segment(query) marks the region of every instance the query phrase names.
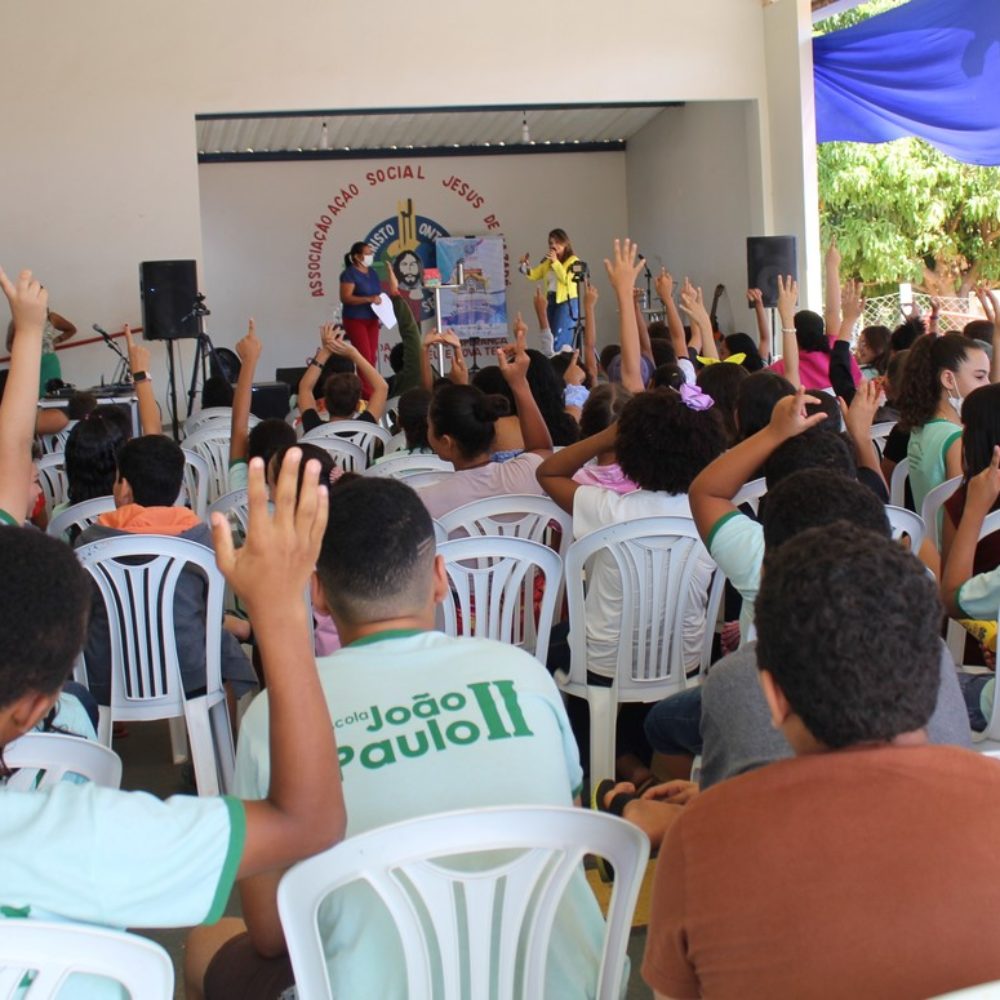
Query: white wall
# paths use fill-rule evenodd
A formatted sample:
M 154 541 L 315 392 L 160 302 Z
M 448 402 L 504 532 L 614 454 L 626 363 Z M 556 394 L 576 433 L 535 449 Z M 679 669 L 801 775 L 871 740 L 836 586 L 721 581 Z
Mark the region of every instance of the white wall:
M 808 0 L 780 0 L 765 12 L 757 0 L 701 0 L 697 4 L 640 0 L 615 13 L 599 0 L 581 0 L 570 16 L 547 16 L 533 0 L 462 8 L 432 0 L 415 13 L 412 5 L 381 5 L 369 31 L 351 36 L 352 10 L 343 0 L 279 5 L 263 0 L 177 0 L 166 7 L 160 0 L 50 0 L 35 4 L 8 4 L 0 37 L 0 132 L 4 137 L 0 264 L 12 271 L 28 263 L 46 278 L 56 308 L 85 326 L 96 319 L 110 326 L 139 319 L 137 263 L 149 259 L 203 257 L 193 116 L 198 112 L 327 108 L 688 100 L 755 100 L 761 102 L 761 184 L 771 187 L 770 163 L 786 154 L 802 129 L 772 133 L 768 81 L 783 53 L 765 55 L 765 15 L 784 29 L 771 35 L 775 44 L 794 37 Z M 105 367 L 103 347 L 95 346 L 69 352 L 78 382 L 86 382 Z M 785 202 L 801 220 L 807 212 L 800 187 L 783 185 L 773 191 L 776 211 Z M 537 240 L 535 223 L 527 233 L 508 232 L 514 243 Z
M 759 190 L 753 188 L 749 169 L 752 110 L 751 102 L 706 102 L 665 109 L 629 141 L 626 157 L 630 232 L 647 258 L 654 274 L 664 265 L 679 284 L 685 275 L 702 288 L 708 305 L 717 282 L 725 285 L 726 293 L 719 303 L 719 321 L 725 333 L 752 328 L 746 304 L 746 236 L 754 235 L 753 222 L 762 212 Z
M 317 331 L 337 299 L 343 254 L 377 225 L 396 216 L 398 202 L 412 197 L 416 213 L 434 220 L 453 235 L 490 233 L 487 218 L 500 227 L 492 233 L 507 236 L 511 267 L 508 307 L 510 318 L 520 309 L 533 334 L 537 328 L 531 298 L 533 285 L 516 272 L 517 257 L 528 251 L 536 263 L 545 249 L 548 230 L 557 226 L 567 229 L 578 255 L 600 267 L 614 237 L 626 232 L 625 153 L 598 153 L 422 158 L 375 160 L 207 164 L 200 166 L 205 290 L 212 313 L 209 329 L 216 346 L 232 345 L 244 331 L 247 317 L 252 315 L 265 344 L 260 377 L 270 379 L 276 366 L 300 365 L 317 344 Z M 323 298 L 312 297 L 307 262 L 318 218 L 332 218 L 322 251 Z M 599 328 L 609 331 L 615 327 L 613 298 L 608 294 L 599 301 Z M 353 184 L 359 191 L 334 218 L 330 216 L 328 202 Z M 377 171 L 408 166 L 413 177 L 379 182 Z M 446 185 L 455 176 L 479 196 L 471 201 Z M 386 344 L 398 339 L 394 333 L 383 338 Z

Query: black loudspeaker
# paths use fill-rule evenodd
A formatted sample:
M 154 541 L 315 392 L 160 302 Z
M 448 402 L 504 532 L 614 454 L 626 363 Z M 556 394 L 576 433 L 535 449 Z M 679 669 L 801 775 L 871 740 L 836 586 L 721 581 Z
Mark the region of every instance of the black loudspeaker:
M 192 313 L 198 292 L 195 260 L 173 260 L 169 261 L 148 261 L 140 263 L 140 293 L 142 301 L 142 319 L 145 340 L 169 340 L 198 337 L 198 317 Z
M 252 387 L 251 413 L 261 419 L 275 418 L 283 420 L 288 415 L 290 407 L 290 387 L 284 382 L 268 382 L 266 383 L 255 383 Z
M 796 238 L 792 236 L 774 236 L 770 237 L 747 237 L 747 288 L 759 288 L 762 292 L 764 306 L 769 308 L 777 306 L 777 277 L 790 275 L 797 280 Z

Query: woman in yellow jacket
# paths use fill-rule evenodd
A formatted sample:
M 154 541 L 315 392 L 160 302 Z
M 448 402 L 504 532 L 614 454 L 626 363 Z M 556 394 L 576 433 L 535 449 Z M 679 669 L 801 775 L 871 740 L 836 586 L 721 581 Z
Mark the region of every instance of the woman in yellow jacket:
M 548 252 L 538 266 L 531 269 L 527 253 L 520 260 L 520 270 L 530 281 L 538 281 L 546 278 L 550 271 L 556 278 L 555 290 L 548 289 L 547 300 L 547 316 L 550 330 L 554 339 L 554 349 L 557 353 L 564 347 L 572 347 L 574 330 L 579 316 L 578 293 L 578 283 L 574 280 L 570 270 L 571 265 L 578 260 L 573 250 L 565 230 L 557 228 L 548 233 Z

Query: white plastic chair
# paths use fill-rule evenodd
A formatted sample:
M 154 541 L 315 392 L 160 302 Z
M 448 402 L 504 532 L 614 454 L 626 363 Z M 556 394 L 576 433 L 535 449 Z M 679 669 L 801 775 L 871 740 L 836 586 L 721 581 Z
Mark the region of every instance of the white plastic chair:
M 112 720 L 137 721 L 184 717 L 199 794 L 211 795 L 230 791 L 235 758 L 225 693 L 221 678 L 221 638 L 225 581 L 216 565 L 213 550 L 190 540 L 156 535 L 132 535 L 93 542 L 76 550 L 78 559 L 96 581 L 107 611 L 110 655 L 111 705 L 100 707 L 99 740 L 110 747 Z M 206 693 L 196 697 L 186 698 L 178 660 L 174 614 L 174 593 L 182 573 L 197 572 L 206 578 L 206 634 L 205 639 Z
M 910 539 L 910 550 L 914 555 L 918 554 L 926 533 L 926 528 L 923 520 L 920 516 L 906 508 L 886 505 L 885 512 L 890 525 L 893 539 L 898 541 L 906 534 Z
M 467 503 L 440 516 L 438 520 L 452 538 L 459 531 L 471 536 L 498 536 L 524 538 L 555 548 L 564 558 L 573 540 L 573 518 L 547 496 L 504 494 Z M 559 527 L 559 539 L 554 538 L 553 523 Z
M 201 410 L 187 418 L 184 424 L 184 434 L 187 436 L 210 426 L 217 428 L 220 424 L 226 427 L 228 433 L 231 428 L 232 414 L 232 407 L 210 407 Z M 248 417 L 248 428 L 251 429 L 259 423 L 260 419 L 251 413 Z
M 68 480 L 65 467 L 65 459 L 63 451 L 44 455 L 35 462 L 38 472 L 39 482 L 44 498 L 46 511 L 49 515 L 55 506 L 66 501 L 68 497 Z
M 114 510 L 116 505 L 113 496 L 102 496 L 78 503 L 71 506 L 51 517 L 46 530 L 47 534 L 57 538 L 63 538 L 75 527 L 82 530 L 95 523 L 99 516 Z
M 78 775 L 99 785 L 116 789 L 121 786 L 122 762 L 116 753 L 108 747 L 77 736 L 56 733 L 28 732 L 4 747 L 3 754 L 4 765 L 17 771 L 7 779 L 6 788 L 25 791 L 50 787 L 69 775 Z
M 616 1000 L 620 995 L 631 919 L 648 858 L 649 841 L 636 827 L 614 817 L 582 809 L 550 807 L 500 807 L 445 813 L 393 824 L 354 836 L 325 852 L 293 866 L 281 879 L 276 897 L 299 995 L 314 1000 L 332 997 L 324 951 L 317 924 L 318 909 L 333 891 L 353 883 L 365 883 L 379 896 L 396 925 L 405 961 L 408 997 L 453 1000 L 468 997 L 501 1000 L 535 1000 L 545 995 L 546 965 L 558 908 L 570 881 L 581 877 L 584 854 L 600 855 L 613 865 L 615 878 L 596 990 L 596 1000 Z M 440 991 L 434 989 L 436 968 L 440 970 Z
M 393 427 L 396 422 L 398 415 L 398 409 L 400 396 L 396 395 L 388 399 L 386 403 L 383 415 L 379 421 L 379 425 L 391 434 L 393 433 Z
M 43 455 L 62 453 L 65 451 L 66 442 L 71 431 L 78 421 L 72 421 L 62 430 L 53 434 L 39 434 L 37 437 Z
M 199 456 L 207 463 L 209 470 L 207 493 L 207 502 L 213 502 L 228 491 L 228 472 L 230 441 L 230 427 L 221 422 L 214 421 L 191 434 L 183 441 L 184 450 L 193 452 Z
M 892 472 L 890 483 L 890 505 L 897 507 L 905 507 L 905 488 L 909 475 L 909 458 L 903 458 L 897 463 Z
M 435 545 L 438 547 L 445 542 L 448 541 L 448 537 L 447 533 L 441 525 L 436 519 L 432 519 L 435 538 Z
M 346 439 L 333 436 L 309 438 L 303 435 L 299 443 L 309 443 L 322 449 L 331 455 L 338 466 L 346 471 L 361 473 L 365 471 L 368 464 L 368 455 L 360 446 Z
M 451 587 L 441 606 L 445 632 L 450 635 L 489 638 L 521 647 L 545 664 L 547 657 L 551 628 L 561 589 L 563 565 L 558 554 L 543 544 L 528 539 L 488 535 L 451 540 L 438 545 L 437 551 L 444 559 Z M 544 577 L 544 588 L 537 625 L 534 616 L 534 582 L 538 571 Z
M 569 677 L 560 685 L 566 694 L 587 699 L 590 713 L 590 780 L 613 774 L 619 702 L 653 702 L 699 682 L 699 678 L 687 678 L 685 669 L 683 623 L 689 607 L 692 578 L 700 563 L 709 558 L 691 518 L 662 516 L 644 518 L 595 530 L 574 542 L 566 557 L 565 570 L 570 622 L 569 639 L 571 662 Z M 588 653 L 584 584 L 593 573 L 592 561 L 598 553 L 605 553 L 614 564 L 623 586 L 617 657 L 617 673 L 610 688 L 587 683 Z M 704 672 L 710 663 L 713 635 L 724 582 L 723 574 L 716 570 L 707 590 L 706 624 L 698 672 Z
M 1000 752 L 1000 699 L 995 691 L 992 711 L 988 720 L 986 728 L 980 733 L 972 732 L 973 749 L 983 752 Z M 985 516 L 979 535 L 980 542 L 989 535 L 1000 530 L 1000 511 L 995 511 Z M 951 628 L 957 630 L 955 635 L 961 638 L 961 648 L 964 652 L 964 640 L 967 633 L 957 622 L 949 621 L 949 648 L 954 652 Z M 962 657 L 956 657 L 955 662 L 960 664 Z M 998 603 L 998 620 L 1000 620 L 1000 603 Z
M 732 501 L 733 505 L 738 507 L 745 503 L 749 504 L 755 514 L 758 512 L 760 500 L 767 492 L 767 485 L 765 476 L 747 482 L 735 496 Z
M 184 446 L 182 450 L 184 454 L 184 475 L 182 489 L 176 504 L 182 506 L 188 505 L 194 513 L 200 517 L 204 517 L 208 506 L 209 487 L 212 480 L 212 470 L 208 461 L 199 453 Z M 228 467 L 227 469 L 227 485 L 228 483 Z
M 385 455 L 393 454 L 405 448 L 407 443 L 405 433 L 401 431 L 391 437 L 384 450 Z
M 941 540 L 939 536 L 938 525 L 940 508 L 957 490 L 961 484 L 963 477 L 960 475 L 947 480 L 931 490 L 926 494 L 921 509 L 921 516 L 926 527 L 927 536 L 936 548 L 940 550 Z
M 26 919 L 4 920 L 0 941 L 0 998 L 18 997 L 22 1000 L 57 1000 L 70 976 L 74 973 L 105 977 L 124 986 L 132 1000 L 172 1000 L 174 989 L 174 973 L 172 960 L 163 948 L 149 939 L 136 935 L 95 927 Z M 26 976 L 34 973 L 34 979 L 26 986 Z
M 446 479 L 455 473 L 445 470 L 416 472 L 406 477 L 406 484 L 412 488 L 418 490 L 426 486 L 434 485 Z
M 930 1000 L 1000 1000 L 1000 980 L 988 982 L 945 994 L 937 995 Z
M 415 475 L 428 472 L 450 473 L 454 471 L 454 466 L 432 454 L 405 454 L 392 454 L 372 465 L 363 472 L 366 476 L 406 480 Z
M 384 448 L 392 440 L 392 434 L 384 428 L 368 421 L 356 420 L 336 420 L 324 424 L 304 434 L 301 440 L 317 443 L 319 439 L 337 437 L 357 445 L 365 452 L 368 465 L 374 461 L 376 443 L 381 442 Z
M 213 513 L 219 512 L 225 515 L 233 527 L 239 530 L 243 537 L 246 537 L 249 516 L 248 507 L 248 489 L 239 489 L 231 491 L 218 499 L 208 507 L 205 518 L 210 519 Z
M 893 420 L 886 422 L 880 422 L 872 425 L 870 431 L 870 437 L 878 452 L 880 459 L 883 454 L 886 440 L 896 424 Z

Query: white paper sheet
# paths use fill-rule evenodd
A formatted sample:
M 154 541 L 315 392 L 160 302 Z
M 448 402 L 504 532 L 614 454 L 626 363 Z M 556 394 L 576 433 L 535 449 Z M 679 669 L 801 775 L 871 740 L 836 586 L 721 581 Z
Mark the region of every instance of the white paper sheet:
M 383 326 L 388 329 L 393 329 L 396 325 L 396 318 L 390 296 L 382 292 L 377 303 L 372 303 L 372 308 L 378 318 Z

